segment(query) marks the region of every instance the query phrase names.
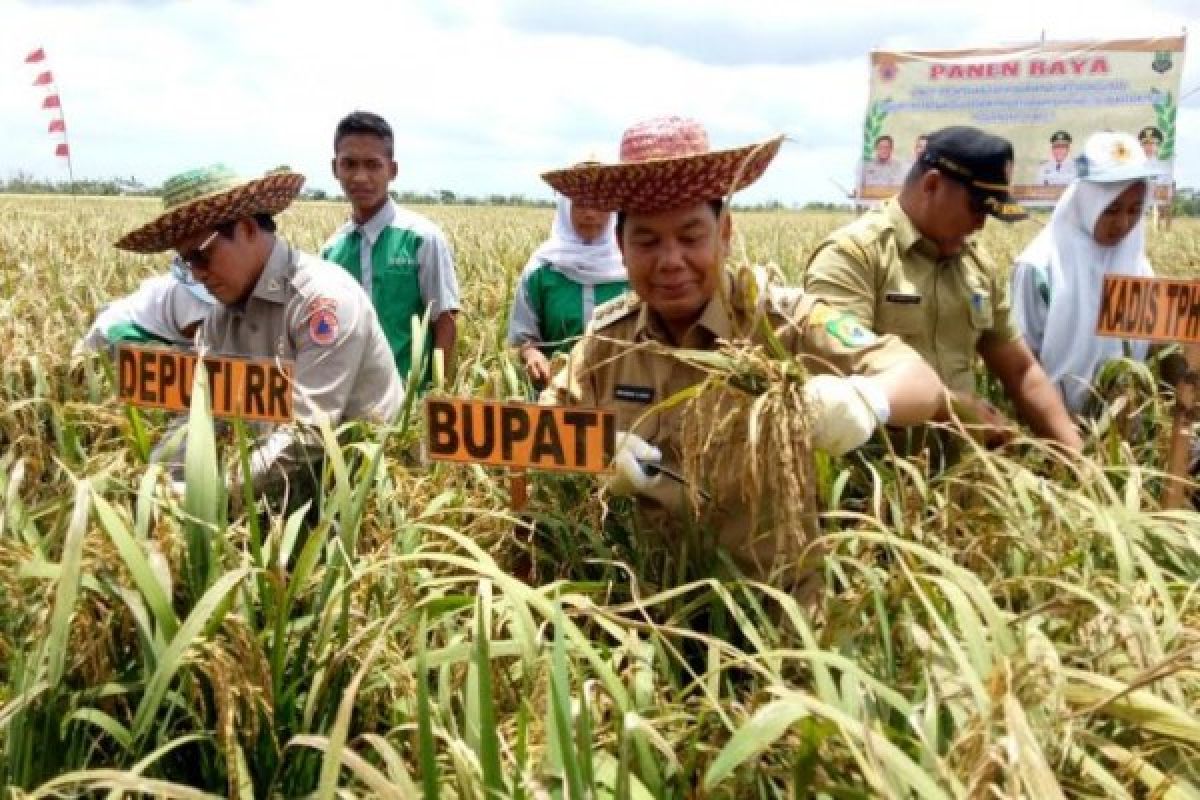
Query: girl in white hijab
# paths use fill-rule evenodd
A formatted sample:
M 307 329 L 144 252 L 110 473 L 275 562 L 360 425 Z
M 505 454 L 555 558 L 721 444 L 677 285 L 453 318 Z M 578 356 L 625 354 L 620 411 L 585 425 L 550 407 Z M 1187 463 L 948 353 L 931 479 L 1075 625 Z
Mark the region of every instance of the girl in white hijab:
M 550 378 L 549 358 L 558 352 L 569 350 L 589 322 L 596 306 L 624 293 L 628 288 L 627 274 L 615 238 L 615 214 L 573 207 L 568 197 L 559 196 L 550 238 L 536 249 L 520 276 L 509 322 L 508 342 L 518 348 L 529 378 L 539 387 Z
M 1106 274 L 1150 277 L 1154 273 L 1145 255 L 1144 204 L 1151 201 L 1151 179 L 1155 173 L 1134 136 L 1124 133 L 1103 132 L 1091 135 L 1077 164 L 1078 177 L 1062 195 L 1047 225 L 1017 259 L 1012 276 L 1012 293 L 1016 321 L 1027 343 L 1063 395 L 1067 407 L 1077 415 L 1083 411 L 1097 371 L 1105 362 L 1125 356 L 1142 361 L 1148 353 L 1147 342 L 1098 337 L 1094 332 L 1100 307 L 1103 278 Z

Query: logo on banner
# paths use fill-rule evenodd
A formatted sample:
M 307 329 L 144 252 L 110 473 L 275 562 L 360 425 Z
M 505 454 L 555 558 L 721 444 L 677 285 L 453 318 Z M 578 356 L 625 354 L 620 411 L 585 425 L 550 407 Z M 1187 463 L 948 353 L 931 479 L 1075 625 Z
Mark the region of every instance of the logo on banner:
M 1156 73 L 1164 74 L 1170 70 L 1173 66 L 1173 61 L 1171 51 L 1156 51 L 1151 67 Z

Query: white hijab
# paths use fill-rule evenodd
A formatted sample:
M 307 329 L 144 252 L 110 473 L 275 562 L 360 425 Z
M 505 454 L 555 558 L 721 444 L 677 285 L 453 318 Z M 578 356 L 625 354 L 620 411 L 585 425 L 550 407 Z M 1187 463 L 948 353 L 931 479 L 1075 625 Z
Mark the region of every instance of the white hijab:
M 567 197 L 559 195 L 557 202 L 556 212 L 550 238 L 536 249 L 522 273 L 527 273 L 547 261 L 551 268 L 577 283 L 588 286 L 627 280 L 627 273 L 617 245 L 615 233 L 615 214 L 610 215 L 609 223 L 599 237 L 591 243 L 584 243 L 574 228 L 570 220 L 571 202 Z
M 1128 341 L 1096 336 L 1094 332 L 1099 312 L 1104 274 L 1153 277 L 1153 271 L 1145 255 L 1145 224 L 1143 216 L 1129 233 L 1115 246 L 1105 248 L 1095 241 L 1093 233 L 1098 218 L 1120 194 L 1138 180 L 1102 183 L 1080 179 L 1073 182 L 1060 198 L 1047 225 L 1016 260 L 1046 269 L 1051 295 L 1040 355 L 1042 364 L 1050 378 L 1062 391 L 1068 408 L 1079 413 L 1089 395 L 1091 383 L 1099 367 L 1106 362 L 1124 356 L 1128 346 L 1132 359 L 1144 360 L 1149 347 L 1145 341 Z M 1147 184 L 1147 199 L 1152 188 Z

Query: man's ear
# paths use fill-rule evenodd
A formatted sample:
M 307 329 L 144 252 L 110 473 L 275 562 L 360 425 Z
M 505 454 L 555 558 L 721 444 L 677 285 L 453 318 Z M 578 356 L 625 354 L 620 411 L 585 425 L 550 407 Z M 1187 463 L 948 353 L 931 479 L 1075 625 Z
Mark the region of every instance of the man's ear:
M 389 178 L 389 182 L 393 181 L 397 178 L 398 174 L 398 164 L 394 159 L 390 161 Z
M 337 158 L 335 157 L 331 159 L 330 166 L 331 172 L 336 179 L 338 178 L 337 171 Z

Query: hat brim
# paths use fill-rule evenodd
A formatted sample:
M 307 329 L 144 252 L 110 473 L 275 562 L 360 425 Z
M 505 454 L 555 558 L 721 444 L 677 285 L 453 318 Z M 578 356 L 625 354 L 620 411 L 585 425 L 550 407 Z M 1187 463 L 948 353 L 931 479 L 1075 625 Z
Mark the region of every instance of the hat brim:
M 1118 167 L 1099 172 L 1092 172 L 1079 179 L 1094 183 L 1114 183 L 1139 180 L 1151 180 L 1163 176 L 1164 170 L 1145 164 Z
M 258 214 L 276 215 L 286 209 L 298 195 L 305 181 L 303 174 L 291 172 L 277 172 L 238 185 L 223 191 L 195 199 L 165 212 L 146 224 L 125 235 L 114 244 L 116 248 L 139 253 L 152 253 L 163 252 L 189 236 L 212 229 L 227 222 Z
M 783 135 L 754 145 L 694 155 L 617 164 L 593 164 L 547 172 L 542 175 L 543 180 L 578 206 L 595 210 L 646 213 L 672 210 L 728 195 L 749 186 L 760 178 L 779 151 Z
M 1017 203 L 1008 192 L 1001 193 L 985 191 L 976 193 L 983 197 L 987 214 L 1005 222 L 1015 222 L 1027 219 L 1029 215 L 1026 209 Z

